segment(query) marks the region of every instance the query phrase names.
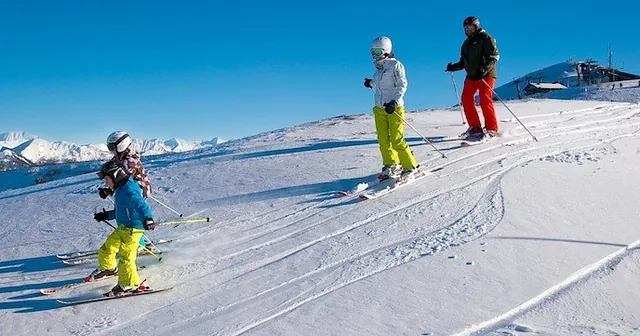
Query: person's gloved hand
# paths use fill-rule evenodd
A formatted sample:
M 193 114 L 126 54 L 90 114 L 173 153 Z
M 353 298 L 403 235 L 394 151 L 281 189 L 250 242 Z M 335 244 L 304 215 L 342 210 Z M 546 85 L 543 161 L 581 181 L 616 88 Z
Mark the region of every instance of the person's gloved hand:
M 389 114 L 393 114 L 394 113 L 396 108 L 398 105 L 396 101 L 394 100 L 384 104 L 385 111 Z
M 153 219 L 154 218 L 146 218 L 143 224 L 145 230 L 154 230 L 156 225 Z
M 108 220 L 108 215 L 107 211 L 103 209 L 103 211 L 94 214 L 94 219 L 99 222 Z
M 449 62 L 446 67 L 445 73 L 446 72 L 451 72 L 455 71 L 453 64 L 450 62 Z
M 109 188 L 99 188 L 99 195 L 102 199 L 106 199 L 109 196 L 113 194 L 113 191 Z

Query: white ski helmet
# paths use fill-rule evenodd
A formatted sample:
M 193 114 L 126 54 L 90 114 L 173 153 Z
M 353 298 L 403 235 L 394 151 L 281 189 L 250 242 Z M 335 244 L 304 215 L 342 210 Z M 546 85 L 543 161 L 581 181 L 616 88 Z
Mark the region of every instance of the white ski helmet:
M 384 54 L 390 54 L 392 51 L 392 44 L 391 39 L 385 36 L 382 36 L 377 38 L 373 41 L 371 45 L 371 49 L 382 49 Z
M 118 153 L 125 151 L 131 144 L 131 139 L 127 132 L 121 131 L 115 131 L 108 136 L 107 141 L 107 146 L 110 151 L 114 150 Z

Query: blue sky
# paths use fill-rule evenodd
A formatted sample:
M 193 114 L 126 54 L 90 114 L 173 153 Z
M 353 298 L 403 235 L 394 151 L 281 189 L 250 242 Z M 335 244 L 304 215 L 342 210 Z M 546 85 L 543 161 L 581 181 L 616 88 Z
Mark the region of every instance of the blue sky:
M 368 48 L 375 37 L 385 35 L 392 39 L 397 56 L 405 65 L 409 82 L 406 103 L 408 109 L 430 108 L 454 105 L 456 101 L 449 75 L 443 71 L 448 62 L 457 60 L 464 37 L 461 22 L 468 15 L 478 16 L 482 24 L 497 40 L 501 55 L 497 86 L 533 70 L 567 60 L 592 57 L 606 64 L 608 42 L 613 44 L 615 66 L 640 74 L 638 26 L 626 13 L 640 12 L 640 2 L 560 1 L 517 2 L 513 1 L 437 1 L 297 1 L 34 1 L 4 1 L 0 8 L 0 65 L 0 131 L 27 131 L 49 140 L 61 140 L 79 143 L 102 142 L 112 130 L 123 129 L 140 138 L 161 138 L 210 139 L 215 136 L 230 139 L 342 114 L 368 113 L 373 103 L 373 94 L 362 86 L 363 79 L 374 73 Z M 460 71 L 455 75 L 461 90 L 463 75 Z

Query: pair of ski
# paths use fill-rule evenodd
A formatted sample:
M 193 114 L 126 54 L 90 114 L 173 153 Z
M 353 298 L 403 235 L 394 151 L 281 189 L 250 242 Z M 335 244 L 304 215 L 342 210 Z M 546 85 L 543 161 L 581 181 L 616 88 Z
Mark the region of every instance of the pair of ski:
M 98 253 L 97 249 L 93 251 L 75 252 L 72 253 L 56 255 L 59 260 L 66 265 L 70 266 L 74 266 L 90 264 L 96 261 L 95 257 Z M 153 242 L 153 245 L 158 245 L 170 243 L 174 240 L 172 239 L 170 240 L 160 240 L 156 242 Z M 150 254 L 146 250 L 140 250 L 138 255 L 143 255 Z M 153 250 L 153 252 L 159 255 L 163 252 Z
M 51 295 L 77 288 L 82 287 L 98 282 L 117 277 L 117 274 L 113 275 L 109 275 L 101 277 L 96 279 L 89 277 L 82 278 L 77 281 L 72 282 L 62 286 L 42 289 L 40 289 L 41 294 L 46 295 Z
M 382 196 L 397 190 L 416 181 L 420 180 L 432 174 L 439 169 L 434 169 L 429 171 L 421 170 L 407 178 L 397 177 L 399 178 L 387 178 L 385 179 L 380 176 L 376 180 L 371 183 L 364 189 L 360 190 L 356 189 L 352 191 L 337 191 L 337 194 L 344 197 L 355 196 L 357 195 L 361 200 L 371 200 Z
M 56 299 L 57 302 L 66 306 L 70 306 L 90 303 L 123 298 L 157 293 L 169 290 L 174 287 L 167 287 L 159 289 L 153 289 L 149 287 L 144 285 L 146 278 L 140 285 L 138 290 L 125 292 L 117 295 L 115 295 L 110 291 L 105 293 L 99 297 L 83 299 L 75 300 L 68 300 Z M 114 276 L 102 277 L 101 280 L 104 279 L 113 277 Z M 96 282 L 95 280 L 86 282 L 87 283 Z
M 358 197 L 363 200 L 372 200 L 395 191 L 406 186 L 424 178 L 432 174 L 435 171 L 427 171 L 420 169 L 419 171 L 406 178 L 401 177 L 397 178 L 389 178 L 390 182 L 387 182 L 383 189 L 377 188 L 374 190 L 370 190 L 359 194 Z M 385 182 L 386 180 L 381 181 Z
M 173 289 L 173 287 L 166 287 L 159 289 L 148 289 L 143 291 L 129 292 L 128 293 L 114 296 L 105 296 L 93 298 L 78 300 L 69 301 L 63 300 L 58 299 L 57 302 L 62 304 L 66 306 L 71 306 L 90 303 L 124 298 L 143 295 L 152 294 L 161 292 Z

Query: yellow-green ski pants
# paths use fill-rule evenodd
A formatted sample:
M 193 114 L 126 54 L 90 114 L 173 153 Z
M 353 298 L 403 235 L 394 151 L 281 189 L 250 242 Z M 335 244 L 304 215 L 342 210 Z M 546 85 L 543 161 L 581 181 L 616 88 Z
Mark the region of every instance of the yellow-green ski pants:
M 136 286 L 140 284 L 140 279 L 137 270 L 136 260 L 139 243 L 144 230 L 128 228 L 123 226 L 118 226 L 107 238 L 98 251 L 98 261 L 100 269 L 112 269 L 118 266 L 118 284 L 125 286 Z M 116 253 L 119 260 L 116 264 Z
M 388 166 L 400 163 L 404 169 L 412 169 L 416 167 L 417 163 L 404 137 L 404 129 L 405 123 L 395 114 L 389 114 L 381 107 L 375 106 L 373 109 L 379 146 L 383 161 L 383 165 Z M 398 106 L 394 111 L 404 119 L 405 111 L 404 106 Z

